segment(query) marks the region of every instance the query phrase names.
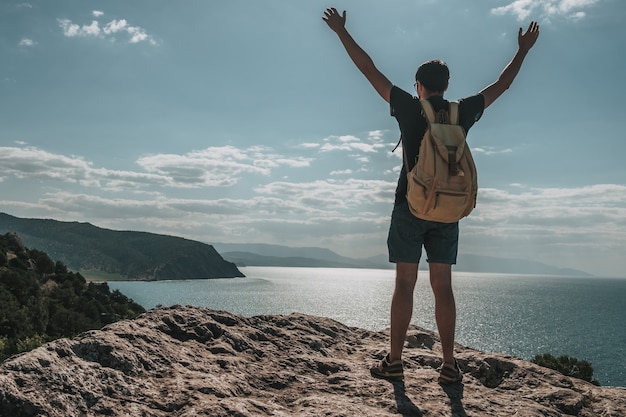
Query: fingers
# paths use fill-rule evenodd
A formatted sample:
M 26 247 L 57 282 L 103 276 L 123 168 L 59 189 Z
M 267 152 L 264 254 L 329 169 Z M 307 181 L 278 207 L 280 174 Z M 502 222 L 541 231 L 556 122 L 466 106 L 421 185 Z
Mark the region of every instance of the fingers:
M 539 26 L 537 22 L 535 21 L 531 21 L 525 33 L 521 27 L 520 26 L 518 33 L 518 38 L 521 42 L 522 39 L 529 39 L 533 38 L 535 39 L 538 37 L 539 33 Z
M 537 22 L 535 21 L 531 21 L 526 32 L 527 33 L 534 33 L 539 31 L 539 26 Z
M 337 15 L 338 13 L 337 9 L 333 7 L 331 8 L 327 8 L 324 13 L 325 17 L 328 18 L 333 15 Z
M 323 20 L 330 25 L 335 25 L 339 24 L 341 25 L 345 24 L 346 18 L 346 13 L 345 9 L 341 15 L 340 15 L 336 8 L 332 7 L 333 8 L 327 8 L 324 13 Z
M 325 12 L 324 11 L 325 18 L 329 18 L 334 15 L 340 16 L 339 15 L 339 13 L 336 8 L 332 7 L 331 8 L 327 8 Z M 346 16 L 346 11 L 344 9 L 342 16 L 341 16 L 344 20 Z

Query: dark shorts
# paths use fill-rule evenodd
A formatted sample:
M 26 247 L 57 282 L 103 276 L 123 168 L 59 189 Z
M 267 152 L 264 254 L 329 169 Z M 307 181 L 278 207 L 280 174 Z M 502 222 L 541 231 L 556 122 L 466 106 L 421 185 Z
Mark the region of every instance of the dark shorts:
M 411 214 L 407 201 L 395 205 L 393 210 L 387 243 L 389 254 L 389 261 L 395 263 L 401 262 L 419 264 L 423 246 L 427 255 L 427 262 L 431 263 L 456 264 L 459 231 L 458 222 L 450 223 L 441 223 L 424 220 L 417 218 Z

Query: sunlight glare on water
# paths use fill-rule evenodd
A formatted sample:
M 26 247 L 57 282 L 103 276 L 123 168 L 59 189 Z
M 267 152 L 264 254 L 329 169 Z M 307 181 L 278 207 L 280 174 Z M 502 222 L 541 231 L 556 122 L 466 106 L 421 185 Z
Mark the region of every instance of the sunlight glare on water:
M 464 273 L 455 271 L 453 280 L 457 309 L 457 342 L 483 351 L 505 353 L 528 359 L 540 353 L 564 354 L 591 361 L 596 371 L 594 375 L 601 383 L 626 386 L 626 369 L 613 364 L 622 363 L 626 353 L 626 310 L 623 301 L 626 297 L 626 279 L 551 277 L 525 275 Z M 288 314 L 295 312 L 332 318 L 346 325 L 372 330 L 381 330 L 388 327 L 395 272 L 390 270 L 315 268 L 246 267 L 240 269 L 248 278 L 149 282 L 109 282 L 111 289 L 117 289 L 147 308 L 179 304 L 207 307 L 247 316 L 270 314 Z M 414 297 L 414 310 L 412 324 L 431 330 L 436 330 L 433 298 L 427 271 L 420 271 Z

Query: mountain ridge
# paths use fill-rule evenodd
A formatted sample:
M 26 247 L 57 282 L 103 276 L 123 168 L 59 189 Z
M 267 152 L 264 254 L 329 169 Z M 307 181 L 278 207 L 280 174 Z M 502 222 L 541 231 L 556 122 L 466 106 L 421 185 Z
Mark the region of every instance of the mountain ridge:
M 45 251 L 54 259 L 61 261 L 71 269 L 80 271 L 87 270 L 95 270 L 110 274 L 120 274 L 124 279 L 135 280 L 147 280 L 245 277 L 234 264 L 223 259 L 213 246 L 184 238 L 138 231 L 118 231 L 100 228 L 89 223 L 66 222 L 49 219 L 26 219 L 0 213 L 0 233 L 16 232 L 27 247 Z
M 214 247 L 221 253 L 224 258 L 241 266 L 329 267 L 384 269 L 393 269 L 395 264 L 389 263 L 386 255 L 378 255 L 366 258 L 352 258 L 342 256 L 328 249 L 315 247 L 292 247 L 280 245 L 258 244 L 214 243 Z M 456 271 L 496 273 L 559 275 L 589 277 L 593 275 L 583 271 L 570 268 L 561 268 L 539 262 L 520 259 L 494 257 L 470 254 L 459 254 L 455 267 Z M 423 261 L 420 265 L 421 270 L 427 270 L 427 263 Z

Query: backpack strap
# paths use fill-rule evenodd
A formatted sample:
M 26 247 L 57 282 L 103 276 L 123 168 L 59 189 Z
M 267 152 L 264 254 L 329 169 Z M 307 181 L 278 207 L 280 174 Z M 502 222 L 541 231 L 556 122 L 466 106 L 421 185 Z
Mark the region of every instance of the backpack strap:
M 436 118 L 435 113 L 432 104 L 426 99 L 421 99 L 420 101 L 422 108 L 424 116 L 429 123 L 436 123 Z M 459 125 L 459 109 L 458 111 L 459 103 L 456 101 L 450 101 L 449 104 L 449 124 L 455 125 Z
M 420 102 L 424 116 L 430 124 L 435 122 L 435 115 L 434 110 L 431 103 L 426 99 L 421 99 Z
M 458 125 L 459 123 L 459 113 L 458 109 L 460 104 L 456 101 L 451 101 L 453 102 L 449 102 L 449 123 L 453 125 Z

